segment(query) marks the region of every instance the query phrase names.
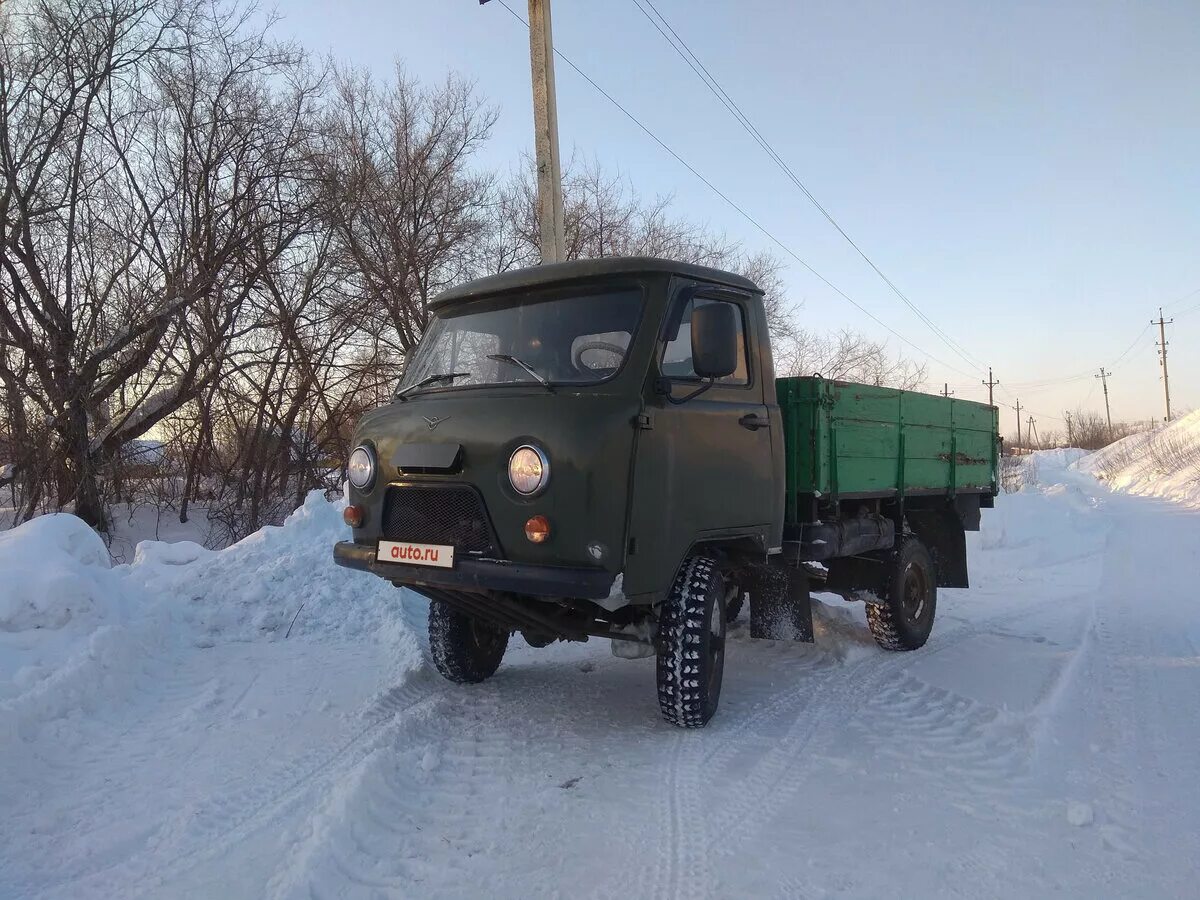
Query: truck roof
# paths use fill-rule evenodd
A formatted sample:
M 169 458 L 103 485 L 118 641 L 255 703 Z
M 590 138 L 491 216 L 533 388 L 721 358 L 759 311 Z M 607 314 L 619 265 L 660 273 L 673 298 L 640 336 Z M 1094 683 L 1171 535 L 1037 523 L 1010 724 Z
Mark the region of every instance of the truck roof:
M 666 273 L 679 275 L 755 293 L 763 293 L 753 282 L 742 276 L 709 267 L 651 257 L 611 257 L 598 259 L 581 260 L 514 270 L 470 281 L 444 291 L 434 297 L 428 306 L 433 310 L 449 305 L 499 293 L 535 288 L 573 281 L 582 281 L 619 276 Z

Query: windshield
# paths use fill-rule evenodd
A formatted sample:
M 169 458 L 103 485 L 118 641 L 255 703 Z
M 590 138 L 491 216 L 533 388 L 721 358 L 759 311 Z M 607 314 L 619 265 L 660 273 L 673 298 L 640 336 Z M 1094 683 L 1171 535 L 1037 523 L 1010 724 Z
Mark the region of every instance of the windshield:
M 637 327 L 642 307 L 642 291 L 635 290 L 540 299 L 523 296 L 473 303 L 444 311 L 433 317 L 418 347 L 414 352 L 397 391 L 416 390 L 421 383 L 430 380 L 429 388 L 437 388 L 519 383 L 540 384 L 589 384 L 607 380 L 619 371 Z

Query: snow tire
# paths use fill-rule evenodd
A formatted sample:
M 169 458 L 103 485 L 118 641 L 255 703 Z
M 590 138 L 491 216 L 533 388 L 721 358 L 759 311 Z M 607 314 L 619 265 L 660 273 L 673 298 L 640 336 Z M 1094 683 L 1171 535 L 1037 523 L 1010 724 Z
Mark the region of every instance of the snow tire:
M 905 537 L 886 559 L 883 584 L 878 592 L 880 603 L 869 603 L 866 608 L 868 624 L 877 644 L 884 649 L 892 651 L 906 651 L 918 649 L 926 643 L 931 632 L 936 611 L 937 579 L 930 553 L 920 541 L 912 537 Z
M 453 683 L 466 684 L 482 682 L 494 674 L 502 661 L 510 635 L 505 630 L 470 616 L 439 600 L 430 600 L 428 617 L 430 650 L 435 665 L 442 676 Z
M 663 605 L 659 624 L 657 668 L 657 686 L 660 711 L 666 721 L 683 728 L 700 728 L 707 724 L 717 709 L 722 681 L 727 618 L 725 603 L 725 581 L 714 558 L 695 554 L 684 561 Z

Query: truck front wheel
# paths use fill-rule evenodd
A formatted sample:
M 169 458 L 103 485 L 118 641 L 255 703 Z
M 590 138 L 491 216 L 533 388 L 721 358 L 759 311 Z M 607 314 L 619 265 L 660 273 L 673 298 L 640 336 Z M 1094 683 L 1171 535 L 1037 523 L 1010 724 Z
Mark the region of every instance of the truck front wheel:
M 868 624 L 877 643 L 884 649 L 898 651 L 918 649 L 926 643 L 933 625 L 937 598 L 936 579 L 932 560 L 925 546 L 916 538 L 906 537 L 887 559 L 882 588 L 879 594 L 880 602 L 867 604 Z
M 502 661 L 509 639 L 509 633 L 495 626 L 467 615 L 440 600 L 431 600 L 429 606 L 429 629 L 430 649 L 436 668 L 449 681 L 460 684 L 481 682 L 493 675 Z
M 702 728 L 717 710 L 722 681 L 726 632 L 725 583 L 714 558 L 697 554 L 685 560 L 663 605 L 659 626 L 659 650 L 657 660 L 657 685 L 660 710 L 664 720 L 681 727 Z

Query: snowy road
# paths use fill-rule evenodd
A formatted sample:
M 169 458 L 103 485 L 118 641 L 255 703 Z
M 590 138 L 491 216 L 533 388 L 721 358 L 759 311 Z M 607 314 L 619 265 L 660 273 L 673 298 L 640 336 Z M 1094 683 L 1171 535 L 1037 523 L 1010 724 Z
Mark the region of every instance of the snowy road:
M 721 710 L 707 730 L 683 733 L 658 721 L 651 661 L 617 661 L 600 642 L 535 651 L 516 641 L 497 677 L 480 687 L 454 688 L 430 672 L 403 623 L 371 627 L 369 639 L 299 627 L 291 639 L 220 640 L 147 624 L 132 638 L 137 665 L 103 667 L 104 693 L 66 683 L 79 697 L 21 707 L 19 722 L 0 731 L 0 895 L 12 897 L 614 897 L 1173 897 L 1196 896 L 1200 856 L 1200 514 L 1160 501 L 1111 494 L 1084 476 L 1043 466 L 1043 488 L 1001 498 L 971 543 L 972 590 L 941 592 L 934 636 L 922 652 L 888 655 L 871 642 L 860 607 L 824 597 L 817 646 L 749 641 L 743 622 L 730 647 Z M 352 592 L 360 576 L 330 571 L 313 603 L 344 602 L 330 585 Z

